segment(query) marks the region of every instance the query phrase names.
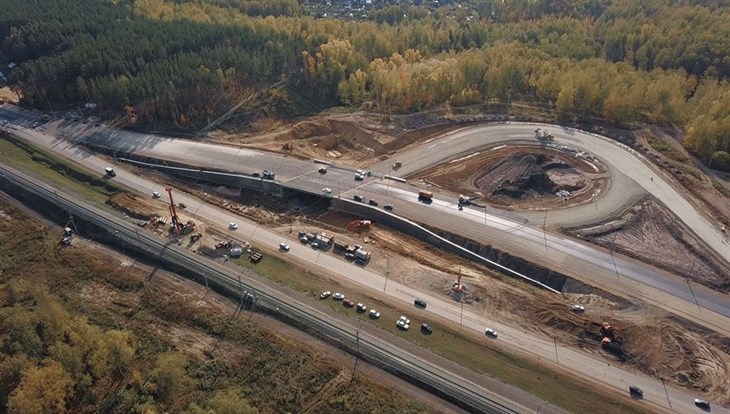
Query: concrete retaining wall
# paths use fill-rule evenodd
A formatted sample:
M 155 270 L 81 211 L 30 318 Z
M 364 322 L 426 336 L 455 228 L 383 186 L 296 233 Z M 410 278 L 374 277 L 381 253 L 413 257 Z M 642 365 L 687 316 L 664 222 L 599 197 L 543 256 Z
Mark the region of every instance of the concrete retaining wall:
M 441 231 L 440 234 L 416 223 L 390 213 L 384 210 L 349 200 L 336 198 L 331 201 L 333 209 L 364 217 L 431 244 L 441 249 L 487 266 L 509 276 L 519 278 L 556 293 L 560 294 L 567 278 L 563 275 L 492 248 L 491 246 L 483 246 L 470 240 Z

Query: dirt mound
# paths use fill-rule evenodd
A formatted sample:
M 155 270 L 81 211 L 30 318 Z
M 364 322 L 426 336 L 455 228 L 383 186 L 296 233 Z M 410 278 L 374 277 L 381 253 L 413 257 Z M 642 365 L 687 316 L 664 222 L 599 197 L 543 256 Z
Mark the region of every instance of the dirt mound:
M 562 190 L 574 191 L 584 186 L 583 182 L 573 185 L 557 184 L 547 172 L 553 169 L 571 169 L 569 165 L 561 161 L 542 154 L 535 154 L 517 153 L 504 159 L 485 171 L 481 176 L 477 177 L 475 182 L 478 188 L 485 194 L 491 194 L 495 196 L 504 196 L 516 199 L 521 199 L 531 195 L 538 195 L 542 196 Z
M 724 402 L 730 401 L 730 356 L 712 344 L 704 340 L 700 334 L 679 327 L 673 324 L 661 323 L 654 325 L 624 325 L 627 340 L 624 345 L 627 351 L 632 355 L 631 363 L 635 365 L 648 374 L 662 378 L 671 378 L 681 385 L 702 390 Z
M 119 193 L 114 195 L 113 195 L 107 200 L 107 204 L 118 210 L 122 211 L 129 216 L 138 219 L 149 220 L 156 216 L 155 208 L 147 203 L 143 200 L 135 196 L 128 193 Z

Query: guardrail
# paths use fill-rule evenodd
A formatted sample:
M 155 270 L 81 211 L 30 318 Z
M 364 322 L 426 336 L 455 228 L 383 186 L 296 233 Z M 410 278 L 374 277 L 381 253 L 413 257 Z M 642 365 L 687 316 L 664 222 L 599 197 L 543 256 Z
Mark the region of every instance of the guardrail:
M 257 297 L 256 305 L 272 313 L 289 320 L 311 333 L 338 344 L 349 352 L 357 354 L 360 358 L 424 388 L 446 400 L 475 413 L 519 413 L 506 401 L 497 401 L 484 395 L 488 392 L 475 384 L 374 337 L 370 338 L 360 334 L 359 330 L 338 320 L 339 326 L 320 312 L 291 297 L 282 298 L 282 294 L 271 287 L 252 279 L 244 281 L 224 266 L 191 253 L 171 242 L 163 243 L 154 235 L 144 232 L 140 233 L 138 228 L 102 210 L 90 207 L 64 194 L 28 179 L 13 169 L 0 165 L 0 182 L 10 183 L 21 189 L 57 205 L 79 219 L 92 224 L 105 231 L 111 237 L 142 252 L 154 254 L 156 259 L 170 263 L 174 268 L 183 268 L 189 273 L 205 278 L 235 297 L 244 291 L 253 292 Z

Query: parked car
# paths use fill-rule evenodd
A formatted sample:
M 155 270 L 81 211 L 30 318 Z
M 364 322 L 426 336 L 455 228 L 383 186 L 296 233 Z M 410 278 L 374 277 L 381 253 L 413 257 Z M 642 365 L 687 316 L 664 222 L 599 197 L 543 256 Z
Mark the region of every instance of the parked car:
M 116 175 L 116 173 L 112 167 L 106 167 L 105 169 L 105 173 L 109 176 L 111 177 L 115 177 Z
M 390 211 L 394 210 L 393 209 L 393 205 L 389 204 L 387 204 L 383 206 L 384 209 Z
M 699 399 L 694 399 L 694 404 L 698 407 L 704 410 L 710 410 L 711 407 L 709 402 L 705 400 Z
M 256 172 L 255 171 L 252 175 L 252 177 L 256 178 L 260 177 L 260 173 Z
M 320 246 L 318 242 L 314 242 L 309 245 L 313 248 L 311 249 L 319 249 Z
M 161 198 L 161 194 L 158 192 L 156 191 L 152 193 L 153 198 L 157 199 L 160 198 Z
M 433 333 L 433 329 L 429 324 L 425 323 L 424 322 L 421 326 L 421 331 L 426 334 L 429 335 Z
M 639 386 L 634 385 L 630 385 L 629 390 L 629 391 L 631 395 L 639 398 L 643 398 L 643 390 L 638 387 Z
M 359 173 L 355 175 L 355 179 L 356 181 L 360 181 L 364 180 L 364 174 L 359 174 Z
M 424 309 L 427 307 L 427 303 L 424 300 L 420 299 L 415 299 L 414 301 L 414 305 L 417 307 Z
M 333 299 L 336 300 L 343 300 L 345 298 L 344 294 L 340 293 L 341 292 L 337 292 L 333 294 Z
M 363 197 L 360 195 L 354 195 L 353 197 L 354 201 L 361 202 L 363 202 Z
M 230 224 L 229 222 L 229 229 L 234 230 L 238 229 L 238 225 L 235 223 L 231 222 Z
M 378 206 L 378 202 L 376 200 L 372 199 L 370 199 L 369 202 L 370 205 L 374 206 Z
M 407 331 L 409 329 L 410 325 L 403 320 L 398 320 L 396 323 L 396 325 L 399 329 Z
M 351 253 L 346 253 L 344 256 L 346 260 L 355 260 L 355 255 Z
M 328 298 L 331 294 L 331 292 L 329 291 L 325 291 L 320 294 L 320 299 L 324 299 Z
M 321 174 L 326 174 L 327 172 L 327 167 L 325 166 L 323 166 L 319 168 L 318 171 Z
M 572 306 L 572 311 L 578 313 L 584 312 L 585 311 L 585 307 L 577 304 Z
M 287 244 L 283 242 L 282 242 L 280 243 L 279 244 L 279 249 L 283 251 L 288 251 L 290 250 L 290 246 Z
M 495 338 L 499 337 L 498 336 L 498 334 L 494 329 L 490 328 L 486 328 L 485 330 L 485 334 L 488 336 Z
M 404 323 L 409 325 L 410 324 L 410 320 L 405 316 L 400 316 L 399 320 L 404 322 Z
M 309 242 L 309 238 L 308 240 L 306 237 L 302 237 L 299 239 L 301 243 L 306 244 Z
M 363 312 L 363 313 L 367 310 L 367 306 L 362 303 L 358 303 L 357 305 L 357 309 L 359 312 Z
M 350 308 L 354 307 L 355 305 L 354 301 L 353 301 L 349 299 L 345 299 L 344 301 L 343 299 L 343 306 Z
M 332 189 L 330 188 L 323 188 L 322 191 L 324 194 L 330 195 L 332 193 Z
M 377 310 L 373 309 L 371 309 L 369 313 L 369 317 L 372 319 L 379 319 L 381 315 Z

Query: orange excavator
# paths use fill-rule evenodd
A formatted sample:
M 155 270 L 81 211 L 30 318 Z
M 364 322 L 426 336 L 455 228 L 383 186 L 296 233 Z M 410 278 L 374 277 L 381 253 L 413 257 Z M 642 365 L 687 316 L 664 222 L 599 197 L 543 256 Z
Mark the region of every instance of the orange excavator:
M 623 331 L 619 326 L 611 324 L 607 322 L 602 322 L 601 327 L 599 331 L 603 338 L 601 344 L 604 349 L 614 350 L 615 351 L 617 347 L 620 348 L 624 341 L 624 335 Z
M 368 230 L 370 229 L 372 225 L 372 221 L 370 220 L 352 220 L 345 228 L 349 231 L 356 232 L 358 233 L 364 230 Z
M 461 269 L 459 269 L 459 273 L 458 274 L 457 279 L 452 285 L 452 290 L 455 292 L 459 293 L 463 291 L 463 286 L 461 282 Z

